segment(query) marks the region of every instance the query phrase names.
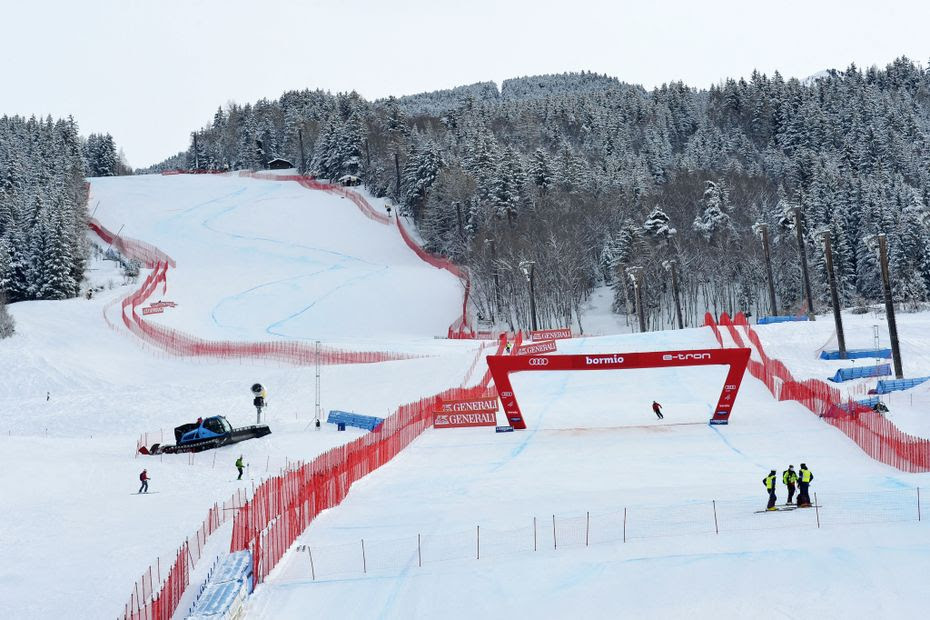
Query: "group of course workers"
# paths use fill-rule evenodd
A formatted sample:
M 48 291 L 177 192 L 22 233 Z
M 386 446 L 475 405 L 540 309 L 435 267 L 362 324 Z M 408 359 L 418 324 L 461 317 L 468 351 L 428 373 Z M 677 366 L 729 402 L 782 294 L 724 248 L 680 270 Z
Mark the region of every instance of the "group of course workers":
M 792 505 L 796 486 L 798 490 L 797 508 L 811 507 L 811 502 L 809 494 L 809 486 L 813 479 L 813 474 L 807 467 L 805 463 L 801 463 L 799 471 L 795 471 L 793 465 L 789 465 L 788 469 L 783 472 L 782 481 L 788 489 L 788 499 L 786 505 Z M 777 472 L 773 469 L 762 481 L 768 493 L 767 511 L 776 511 L 776 487 Z

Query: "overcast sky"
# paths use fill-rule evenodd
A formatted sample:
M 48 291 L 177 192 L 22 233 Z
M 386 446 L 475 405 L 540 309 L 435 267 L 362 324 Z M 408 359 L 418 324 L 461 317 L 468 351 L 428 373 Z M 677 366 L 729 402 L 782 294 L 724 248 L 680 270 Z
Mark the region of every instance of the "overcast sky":
M 783 0 L 775 3 L 741 0 L 648 1 L 546 0 L 351 0 L 335 1 L 153 0 L 0 0 L 0 114 L 74 116 L 83 133 L 110 132 L 136 168 L 155 163 L 187 147 L 190 131 L 209 122 L 218 105 L 276 97 L 289 89 L 320 88 L 335 91 L 356 90 L 367 98 L 416 93 L 476 82 L 545 73 L 591 70 L 650 87 L 675 79 L 704 88 L 727 77 L 748 76 L 754 69 L 802 78 L 826 68 L 883 65 L 903 54 L 925 65 L 930 57 L 930 2 Z

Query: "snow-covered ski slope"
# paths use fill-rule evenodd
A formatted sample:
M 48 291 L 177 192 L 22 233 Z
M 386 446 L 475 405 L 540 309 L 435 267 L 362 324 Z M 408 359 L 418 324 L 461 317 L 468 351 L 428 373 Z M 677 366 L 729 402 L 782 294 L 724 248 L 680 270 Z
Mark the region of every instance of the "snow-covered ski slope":
M 0 571 L 0 609 L 15 618 L 111 618 L 122 612 L 137 578 L 160 558 L 163 577 L 180 544 L 198 528 L 210 507 L 282 468 L 288 460 L 305 460 L 361 434 L 358 430 L 337 433 L 329 424 L 314 433 L 314 367 L 287 367 L 263 361 L 177 358 L 148 347 L 121 326 L 117 302 L 139 286 L 126 286 L 112 262 L 95 261 L 87 275 L 105 289 L 90 299 L 12 304 L 17 335 L 0 341 L 0 545 L 4 558 Z M 388 363 L 322 367 L 322 414 L 333 408 L 382 417 L 401 404 L 461 383 L 477 352 L 477 342 L 435 340 L 461 312 L 462 286 L 454 276 L 421 262 L 400 238 L 395 227 L 372 223 L 349 201 L 288 182 L 214 176 L 157 176 L 91 180 L 91 211 L 109 230 L 156 245 L 176 260 L 165 297 L 179 306 L 145 318 L 203 338 L 255 341 L 285 339 L 321 340 L 323 346 L 401 351 L 425 357 Z M 273 431 L 268 437 L 197 455 L 135 456 L 136 441 L 144 431 L 171 438 L 174 425 L 221 413 L 236 427 L 256 422 L 249 386 L 257 380 L 267 387 L 269 405 L 263 416 Z M 154 496 L 134 496 L 141 468 L 147 467 Z M 249 465 L 247 479 L 238 484 L 233 463 L 241 453 Z M 108 328 L 103 312 L 108 306 L 117 329 Z
M 927 597 L 917 575 L 930 568 L 930 530 L 925 523 L 860 525 L 866 521 L 917 520 L 916 487 L 930 484 L 930 474 L 904 474 L 867 458 L 853 442 L 797 404 L 775 402 L 759 381 L 746 377 L 729 426 L 713 428 L 706 423 L 724 376 L 723 369 L 626 371 L 515 374 L 514 386 L 528 423 L 528 431 L 497 435 L 482 429 L 428 430 L 398 458 L 357 485 L 342 506 L 323 514 L 298 541 L 313 551 L 317 580 L 312 579 L 307 552 L 293 552 L 253 600 L 253 618 L 297 618 L 311 605 L 323 615 L 363 618 L 443 617 L 652 617 L 820 617 L 923 616 Z M 755 514 L 766 502 L 761 480 L 771 469 L 781 470 L 804 461 L 816 472 L 813 489 L 820 494 L 822 529 L 817 530 L 815 511 Z M 709 329 L 562 341 L 559 352 L 615 352 L 709 347 L 716 344 Z M 665 420 L 657 421 L 648 406 L 654 398 L 665 405 Z M 365 538 L 367 572 L 363 572 L 360 545 Z M 533 517 L 537 523 L 538 551 L 533 552 Z M 554 550 L 553 515 L 561 545 Z M 621 542 L 625 508 L 628 543 Z
M 309 190 L 292 181 L 260 180 L 236 175 L 158 176 L 94 179 L 90 199 L 96 218 L 113 231 L 151 243 L 169 254 L 178 264 L 169 277 L 168 297 L 179 306 L 153 319 L 207 339 L 256 340 L 274 338 L 355 342 L 441 336 L 461 312 L 462 286 L 454 276 L 425 264 L 404 243 L 392 226 L 366 218 L 351 201 L 319 191 Z
M 930 474 L 905 474 L 870 460 L 850 440 L 796 404 L 774 402 L 762 385 L 747 376 L 728 427 L 710 428 L 706 423 L 723 378 L 722 369 L 514 375 L 529 430 L 497 435 L 490 429 L 429 430 L 389 464 L 354 485 L 343 505 L 322 514 L 299 541 L 312 547 L 319 577 L 311 580 L 306 553 L 291 551 L 247 610 L 250 618 L 578 617 L 924 617 L 927 601 L 924 575 L 930 567 L 930 530 L 911 507 L 917 486 L 930 487 Z M 181 542 L 199 526 L 209 507 L 297 459 L 305 460 L 361 432 L 313 431 L 314 369 L 250 361 L 176 358 L 144 346 L 128 331 L 107 328 L 103 308 L 134 290 L 97 263 L 91 276 L 114 287 L 87 299 L 13 304 L 17 335 L 0 343 L 0 496 L 5 513 L 0 520 L 0 608 L 13 618 L 111 618 L 121 613 L 136 579 L 160 556 L 163 575 Z M 380 364 L 322 367 L 322 407 L 385 416 L 398 405 L 462 384 L 478 350 L 475 342 L 435 340 L 461 312 L 461 284 L 450 274 L 422 264 L 391 228 L 366 218 L 348 201 L 287 182 L 221 176 L 181 176 L 92 179 L 91 211 L 108 229 L 156 245 L 176 260 L 165 297 L 179 306 L 146 318 L 199 337 L 235 340 L 318 339 L 327 345 L 430 356 Z M 226 414 L 235 426 L 255 422 L 248 387 L 257 380 L 268 388 L 270 436 L 198 455 L 133 456 L 137 436 L 211 414 Z M 761 479 L 768 471 L 804 461 L 814 470 L 824 528 L 818 530 L 811 511 L 755 515 L 764 502 Z M 716 346 L 709 329 L 559 341 L 560 352 L 615 352 Z M 811 376 L 828 375 L 830 364 L 811 362 L 830 334 L 828 320 L 812 326 L 772 326 L 759 333 L 786 346 L 768 351 L 792 366 L 810 363 Z M 926 316 L 898 317 L 901 335 L 916 351 L 927 350 Z M 155 496 L 134 497 L 141 468 L 147 467 Z M 233 462 L 243 453 L 250 480 L 236 483 Z M 471 559 L 476 525 L 481 525 L 481 559 Z M 664 404 L 665 421 L 656 421 L 649 407 L 653 399 Z M 551 547 L 552 514 L 557 515 L 559 549 Z M 532 517 L 538 517 L 538 552 L 532 552 Z M 603 327 L 617 322 L 605 314 L 585 322 Z M 628 509 L 628 543 L 620 538 L 624 508 Z M 367 573 L 362 573 L 360 539 L 366 539 Z M 930 374 L 915 358 L 908 375 Z M 586 512 L 590 513 L 590 547 L 584 547 Z M 417 533 L 422 539 L 422 568 L 417 562 Z M 718 511 L 720 534 L 714 534 L 713 507 Z

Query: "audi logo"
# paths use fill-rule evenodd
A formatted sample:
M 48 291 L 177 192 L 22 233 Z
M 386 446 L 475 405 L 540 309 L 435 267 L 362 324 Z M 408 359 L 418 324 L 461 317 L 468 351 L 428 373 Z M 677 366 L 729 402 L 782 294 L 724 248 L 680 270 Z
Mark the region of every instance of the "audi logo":
M 532 358 L 528 360 L 529 365 L 534 366 L 544 366 L 548 365 L 549 361 L 546 357 L 540 357 L 538 358 Z

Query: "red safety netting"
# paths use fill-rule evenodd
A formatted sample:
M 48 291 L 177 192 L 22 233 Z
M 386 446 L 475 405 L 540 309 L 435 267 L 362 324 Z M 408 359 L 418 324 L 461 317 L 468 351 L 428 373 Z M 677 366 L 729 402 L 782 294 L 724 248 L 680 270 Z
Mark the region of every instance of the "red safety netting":
M 160 559 L 144 573 L 136 583 L 124 610 L 123 620 L 171 620 L 190 581 L 190 575 L 203 555 L 204 548 L 210 535 L 234 516 L 235 512 L 245 504 L 244 493 L 240 490 L 220 506 L 216 504 L 211 507 L 201 525 L 195 533 L 186 539 L 177 552 L 174 563 L 168 570 L 166 577 L 162 581 Z
M 791 400 L 798 402 L 847 435 L 865 452 L 874 459 L 907 472 L 930 472 L 930 440 L 904 433 L 880 413 L 849 399 L 844 399 L 838 389 L 822 381 L 815 379 L 797 381 L 784 363 L 767 355 L 757 334 L 749 324 L 741 311 L 732 319 L 725 313 L 720 316 L 720 325 L 726 328 L 734 343 L 739 347 L 745 346 L 740 327 L 746 335 L 757 359 L 750 359 L 747 368 L 752 375 L 764 383 L 775 398 L 781 401 Z M 708 312 L 705 316 L 705 324 L 713 329 L 717 340 L 723 345 L 716 321 Z
M 336 506 L 344 499 L 352 484 L 388 462 L 408 445 L 433 422 L 434 413 L 444 400 L 497 396 L 487 389 L 491 378 L 487 373 L 480 384 L 469 388 L 454 388 L 400 407 L 375 430 L 351 442 L 322 454 L 309 463 L 291 466 L 280 475 L 265 481 L 256 489 L 252 498 L 237 514 L 234 520 L 230 551 L 249 549 L 253 555 L 255 583 L 261 583 L 297 538 L 321 511 Z M 502 339 L 496 351 L 502 355 L 507 341 Z
M 149 269 L 154 268 L 157 263 L 164 263 L 175 268 L 175 262 L 171 257 L 153 245 L 127 237 L 117 236 L 107 229 L 94 218 L 89 218 L 88 227 L 106 243 L 113 246 L 124 256 L 130 259 L 139 261 L 142 266 Z

